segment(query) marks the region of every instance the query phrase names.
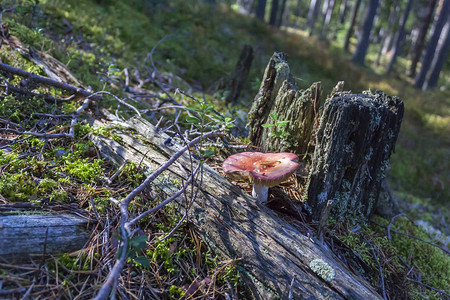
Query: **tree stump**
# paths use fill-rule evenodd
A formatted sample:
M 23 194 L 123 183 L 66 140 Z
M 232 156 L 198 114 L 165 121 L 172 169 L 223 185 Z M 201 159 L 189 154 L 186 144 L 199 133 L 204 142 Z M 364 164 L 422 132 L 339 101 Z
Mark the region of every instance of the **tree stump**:
M 318 111 L 321 93 L 321 87 L 320 83 L 314 83 L 311 87 L 306 90 L 298 90 L 286 60 L 286 55 L 283 53 L 274 53 L 269 62 L 266 68 L 261 86 L 258 93 L 255 98 L 249 113 L 249 140 L 263 152 L 274 152 L 283 151 L 295 153 L 301 157 L 305 155 L 311 147 L 313 140 L 313 130 L 318 118 Z M 290 121 L 281 128 L 283 132 L 282 136 L 270 135 L 278 128 L 274 127 L 263 128 L 261 125 L 265 123 L 275 123 L 270 117 L 272 113 L 276 113 L 278 121 Z
M 368 92 L 357 94 L 338 93 L 326 102 L 317 134 L 316 145 L 309 178 L 308 197 L 308 203 L 312 210 L 313 219 L 320 220 L 322 212 L 327 211 L 327 203 L 331 204 L 331 215 L 337 220 L 350 223 L 357 223 L 366 221 L 376 207 L 381 188 L 381 184 L 389 167 L 389 159 L 394 147 L 400 128 L 404 110 L 403 103 L 399 98 L 387 96 L 381 90 L 374 93 Z

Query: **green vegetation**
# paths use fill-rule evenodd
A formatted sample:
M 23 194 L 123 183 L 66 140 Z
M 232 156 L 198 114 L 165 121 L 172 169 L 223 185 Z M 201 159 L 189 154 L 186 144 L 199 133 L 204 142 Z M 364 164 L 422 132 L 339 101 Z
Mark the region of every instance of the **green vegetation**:
M 224 105 L 219 91 L 213 95 L 194 92 L 194 99 L 187 99 L 178 93 L 173 97 L 188 106 L 180 120 L 202 132 L 221 126 L 232 127 L 231 117 L 221 118 L 214 110 L 221 112 L 246 110 L 259 87 L 264 68 L 273 51 L 287 51 L 292 74 L 301 76 L 297 80 L 298 87 L 305 88 L 315 81 L 321 81 L 327 95 L 339 80 L 345 80 L 345 88 L 356 92 L 367 89 L 381 89 L 388 94 L 397 95 L 405 102 L 406 113 L 389 174 L 391 185 L 405 203 L 420 209 L 412 213 L 431 222 L 441 217 L 448 218 L 448 208 L 442 207 L 450 196 L 449 182 L 450 132 L 450 90 L 423 92 L 413 89 L 407 79 L 397 74 L 388 77 L 375 70 L 353 66 L 348 55 L 341 51 L 340 39 L 329 44 L 309 37 L 303 31 L 287 28 L 280 31 L 269 27 L 252 18 L 239 15 L 226 5 L 211 6 L 192 1 L 158 1 L 142 1 L 43 0 L 39 1 L 22 1 L 13 13 L 3 13 L 4 26 L 27 47 L 32 47 L 50 54 L 66 65 L 80 82 L 96 91 L 104 90 L 122 94 L 119 82 L 124 81 L 123 68 L 135 68 L 142 74 L 155 67 L 167 79 L 186 90 L 191 86 L 198 86 L 205 90 L 229 74 L 233 69 L 242 46 L 249 43 L 255 50 L 255 58 L 239 104 L 232 108 Z M 125 128 L 93 127 L 86 123 L 77 123 L 74 140 L 54 139 L 48 141 L 28 135 L 20 136 L 20 142 L 11 144 L 9 149 L 0 151 L 0 194 L 9 201 L 32 201 L 42 203 L 71 203 L 89 211 L 105 214 L 116 209 L 109 197 L 123 198 L 130 189 L 139 185 L 145 177 L 143 167 L 131 163 L 124 166 L 109 187 L 98 187 L 118 170 L 99 158 L 93 145 L 87 138 L 88 134 L 103 135 L 120 142 L 119 132 Z M 199 242 L 186 221 L 167 239 L 158 239 L 169 233 L 182 217 L 173 206 L 168 206 L 154 218 L 147 217 L 141 225 L 153 236 L 139 235 L 131 240 L 128 254 L 132 283 L 139 287 L 137 272 L 144 270 L 158 275 L 151 284 L 169 298 L 182 298 L 198 278 L 213 278 L 224 286 L 229 282 L 238 287 L 239 272 L 235 262 L 220 262 L 217 256 Z M 371 226 L 364 227 L 357 233 L 338 233 L 338 238 L 361 258 L 359 270 L 375 287 L 378 283 L 380 263 L 388 286 L 403 283 L 412 297 L 438 297 L 437 292 L 403 281 L 411 267 L 422 275 L 423 282 L 438 289 L 449 290 L 450 264 L 448 256 L 440 249 L 410 237 L 393 233 L 390 242 L 383 231 L 390 221 L 377 217 Z M 44 132 L 67 130 L 68 118 L 41 124 L 42 118 L 32 113 L 71 114 L 82 104 L 76 99 L 57 104 L 39 97 L 25 97 L 8 95 L 0 100 L 0 115 L 28 130 L 41 126 Z M 64 254 L 48 265 L 49 273 L 62 275 L 66 297 L 80 289 L 84 274 L 71 274 L 71 270 L 92 271 L 94 262 L 101 253 L 92 251 L 88 254 Z M 33 73 L 45 75 L 42 67 L 36 65 L 11 48 L 1 46 L 0 61 Z M 431 239 L 426 232 L 405 218 L 397 218 L 392 229 L 426 240 Z M 285 123 L 273 115 L 272 122 L 264 125 L 276 128 L 274 135 L 282 137 Z M 139 210 L 156 203 L 159 199 L 136 198 L 133 209 Z M 116 109 L 118 102 L 105 94 L 104 107 Z M 429 205 L 442 208 L 440 213 L 420 213 Z M 202 154 L 205 158 L 214 154 L 214 148 L 207 148 Z M 44 90 L 39 87 L 39 92 L 62 95 L 62 91 Z M 368 65 L 376 59 L 373 52 L 368 55 Z M 150 82 L 142 86 L 149 90 L 156 89 Z M 378 261 L 373 254 L 373 249 L 379 249 Z M 8 274 L 1 269 L 0 280 Z M 160 93 L 159 97 L 167 100 L 167 95 Z M 3 5 L 8 6 L 13 1 L 4 1 Z M 343 29 L 336 34 L 342 37 Z M 18 76 L 13 83 L 22 80 Z

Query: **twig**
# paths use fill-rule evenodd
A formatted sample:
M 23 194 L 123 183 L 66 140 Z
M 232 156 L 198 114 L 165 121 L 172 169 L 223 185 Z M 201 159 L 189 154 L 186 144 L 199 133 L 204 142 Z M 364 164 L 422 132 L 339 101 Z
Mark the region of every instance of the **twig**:
M 91 98 L 95 100 L 101 100 L 101 96 L 95 95 L 93 93 L 81 88 L 61 82 L 59 82 L 50 78 L 39 75 L 32 73 L 26 71 L 18 68 L 16 68 L 4 63 L 0 63 L 0 70 L 20 76 L 34 81 L 43 84 L 48 85 L 74 93 L 82 96 Z
M 365 242 L 369 245 L 372 252 L 373 257 L 376 259 L 379 269 L 381 282 L 382 293 L 383 299 L 387 300 L 386 292 L 385 288 L 384 277 L 382 267 L 378 256 L 377 253 L 379 253 L 379 248 L 373 245 L 365 238 L 364 237 Z M 374 248 L 378 249 L 376 254 Z
M 407 277 L 406 279 L 412 282 L 416 283 L 433 290 L 442 294 L 446 296 L 446 297 L 450 297 L 450 294 L 449 294 L 444 291 L 440 289 L 435 288 L 420 281 L 415 280 L 411 278 L 409 278 Z
M 296 275 L 294 275 L 291 282 L 288 296 L 288 300 L 292 300 L 293 298 L 293 289 L 296 278 Z
M 117 281 L 124 266 L 127 258 L 126 254 L 128 246 L 128 241 L 131 236 L 131 227 L 132 225 L 129 220 L 129 213 L 128 208 L 132 200 L 141 192 L 145 189 L 147 185 L 154 181 L 160 174 L 171 166 L 183 153 L 196 144 L 204 139 L 211 137 L 220 136 L 224 134 L 216 132 L 209 132 L 197 137 L 188 143 L 171 157 L 165 164 L 161 166 L 147 178 L 124 199 L 120 201 L 119 206 L 121 217 L 121 223 L 120 225 L 122 241 L 121 249 L 122 249 L 120 256 L 116 261 L 100 290 L 94 299 L 97 300 L 102 300 L 107 298 L 112 292 L 113 294 L 117 286 Z

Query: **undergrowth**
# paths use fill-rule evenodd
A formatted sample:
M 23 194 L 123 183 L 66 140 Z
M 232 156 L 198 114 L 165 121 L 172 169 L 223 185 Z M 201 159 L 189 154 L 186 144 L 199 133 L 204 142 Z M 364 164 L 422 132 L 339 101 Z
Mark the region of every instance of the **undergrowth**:
M 192 94 L 199 99 L 205 99 L 221 112 L 246 110 L 258 89 L 266 63 L 274 50 L 287 52 L 292 73 L 301 75 L 296 79 L 298 86 L 304 88 L 321 79 L 327 95 L 338 80 L 345 80 L 347 89 L 357 92 L 368 88 L 381 89 L 404 100 L 406 112 L 389 176 L 392 186 L 414 205 L 443 204 L 449 198 L 450 116 L 449 91 L 422 92 L 414 90 L 404 78 L 382 76 L 367 68 L 356 67 L 350 63 L 348 55 L 339 51 L 335 44 L 309 38 L 300 30 L 275 30 L 251 18 L 237 14 L 225 5 L 211 6 L 195 1 L 135 1 L 131 3 L 117 0 L 93 1 L 87 0 L 43 1 L 21 1 L 15 12 L 3 14 L 4 26 L 25 45 L 49 53 L 68 67 L 83 84 L 93 89 L 122 93 L 120 83 L 126 78 L 120 69 L 135 67 L 139 72 L 147 74 L 147 67 L 165 74 L 167 79 L 186 88 L 195 87 Z M 104 135 L 118 141 L 117 132 L 124 128 L 94 128 L 87 123 L 77 124 L 75 141 L 57 140 L 46 141 L 32 136 L 26 136 L 0 151 L 0 194 L 10 201 L 30 201 L 43 204 L 57 203 L 74 204 L 92 213 L 109 214 L 117 210 L 110 202 L 110 197 L 122 197 L 144 179 L 140 165 L 127 164 L 120 171 L 111 187 L 103 187 L 105 180 L 119 170 L 100 158 L 94 146 L 87 138 L 88 134 Z M 198 239 L 185 221 L 170 238 L 160 241 L 181 218 L 175 207 L 168 206 L 154 218 L 145 219 L 143 229 L 153 232 L 154 236 L 143 234 L 131 243 L 127 271 L 130 285 L 137 287 L 143 277 L 166 298 L 180 298 L 189 294 L 206 292 L 212 280 L 223 287 L 230 283 L 237 287 L 240 278 L 235 262 L 222 262 Z M 404 296 L 437 298 L 438 294 L 407 279 L 415 274 L 425 283 L 443 290 L 449 290 L 450 265 L 448 257 L 438 248 L 406 236 L 393 234 L 390 242 L 384 233 L 388 220 L 376 218 L 375 223 L 357 232 L 341 234 L 340 240 L 359 256 L 364 267 L 355 266 L 356 271 L 370 270 L 371 274 L 364 274 L 374 286 L 380 287 L 379 268 L 381 264 L 388 288 L 406 287 Z M 73 113 L 80 104 L 77 100 L 55 103 L 38 97 L 30 98 L 8 95 L 0 103 L 0 115 L 28 130 L 63 130 L 69 124 L 66 119 L 46 120 L 32 113 Z M 64 254 L 47 262 L 50 280 L 56 284 L 57 273 L 62 279 L 63 291 L 67 297 L 75 295 L 88 275 L 80 271 L 94 271 L 100 252 L 92 251 L 88 253 Z M 255 51 L 255 59 L 239 102 L 235 107 L 225 107 L 220 91 L 213 95 L 203 92 L 232 72 L 244 43 L 252 45 Z M 0 61 L 45 76 L 43 69 L 26 59 L 18 52 L 2 47 L 0 51 Z M 430 236 L 405 218 L 397 218 L 391 228 L 427 240 Z M 174 99 L 198 110 L 201 105 L 177 93 Z M 135 209 L 141 209 L 158 200 L 142 198 L 136 200 Z M 104 107 L 115 108 L 118 103 L 106 97 Z M 14 282 L 5 280 L 2 287 L 15 287 Z M 62 96 L 62 91 L 37 91 Z M 181 122 L 196 123 L 183 115 Z M 7 271 L 0 268 L 0 277 L 6 278 Z M 147 82 L 144 87 L 150 90 L 156 87 Z M 438 214 L 429 215 L 431 224 Z M 5 1 L 3 6 L 13 5 L 13 1 Z M 378 261 L 374 258 L 373 251 L 378 251 Z

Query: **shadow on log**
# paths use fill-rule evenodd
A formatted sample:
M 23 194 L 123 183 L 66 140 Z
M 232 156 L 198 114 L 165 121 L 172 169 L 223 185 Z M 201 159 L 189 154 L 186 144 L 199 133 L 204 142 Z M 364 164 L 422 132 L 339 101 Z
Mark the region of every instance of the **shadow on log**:
M 246 284 L 251 291 L 254 299 L 287 299 L 291 289 L 293 299 L 380 299 L 379 295 L 366 282 L 350 272 L 331 252 L 324 250 L 312 240 L 301 233 L 295 220 L 286 221 L 265 206 L 257 205 L 254 199 L 208 166 L 204 165 L 203 178 L 198 196 L 189 211 L 189 219 L 194 229 L 210 247 L 214 249 L 221 259 L 239 259 L 238 268 Z M 120 143 L 102 136 L 91 135 L 92 139 L 104 157 L 120 165 L 129 161 L 145 164 L 150 170 L 154 170 L 165 162 L 182 147 L 177 145 L 169 146 L 165 144 L 169 136 L 158 133 L 155 127 L 140 118 L 133 118 L 127 123 L 140 134 L 117 133 Z M 173 164 L 169 169 L 171 178 L 186 179 L 192 171 L 190 157 L 186 153 L 178 159 L 179 164 Z M 331 276 L 323 275 L 328 271 Z M 168 188 L 162 184 L 162 189 Z

